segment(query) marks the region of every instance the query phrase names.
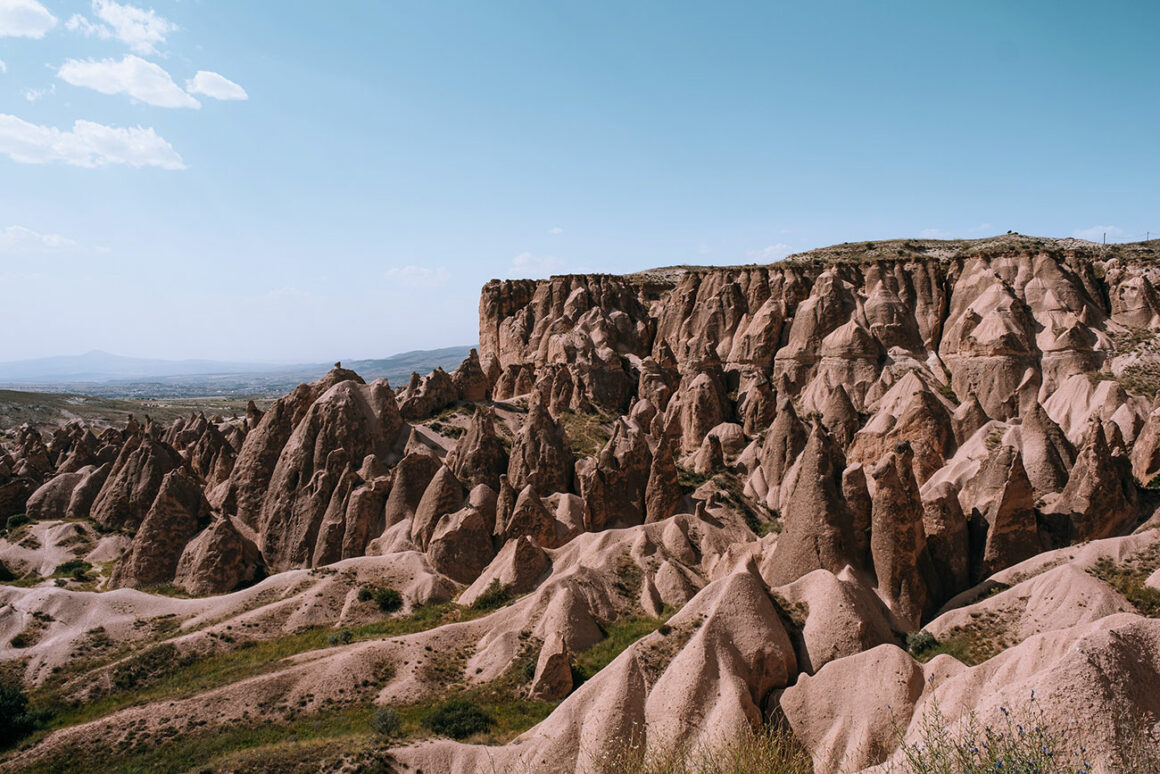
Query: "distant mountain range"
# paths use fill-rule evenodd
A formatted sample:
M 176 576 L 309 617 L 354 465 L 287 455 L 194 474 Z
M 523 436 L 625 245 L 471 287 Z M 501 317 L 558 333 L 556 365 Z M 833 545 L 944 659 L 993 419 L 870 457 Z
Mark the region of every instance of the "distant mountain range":
M 125 357 L 95 350 L 76 356 L 60 356 L 0 363 L 0 387 L 48 392 L 74 392 L 106 397 L 164 398 L 227 395 L 281 395 L 302 382 L 313 381 L 327 372 L 333 364 L 292 364 L 199 360 L 170 360 Z M 431 350 L 415 350 L 380 359 L 346 361 L 342 365 L 355 371 L 368 381 L 385 377 L 394 388 L 404 384 L 413 372 L 424 374 L 439 366 L 450 371 L 465 358 L 475 344 Z

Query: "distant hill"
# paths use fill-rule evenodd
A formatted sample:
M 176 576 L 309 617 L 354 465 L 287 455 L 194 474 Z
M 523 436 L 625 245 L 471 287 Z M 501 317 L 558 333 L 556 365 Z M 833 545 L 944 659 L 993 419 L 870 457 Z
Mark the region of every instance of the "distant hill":
M 282 364 L 197 360 L 174 360 L 129 358 L 93 350 L 83 355 L 55 357 L 0 363 L 0 388 L 56 393 L 81 393 L 92 396 L 116 398 L 179 398 L 201 396 L 277 396 L 292 390 L 296 385 L 319 378 L 332 367 L 332 363 L 300 364 Z M 354 370 L 367 381 L 385 377 L 394 388 L 405 384 L 413 371 L 424 374 L 439 366 L 449 371 L 459 365 L 475 344 L 431 350 L 415 350 L 380 359 L 344 361 L 343 366 Z

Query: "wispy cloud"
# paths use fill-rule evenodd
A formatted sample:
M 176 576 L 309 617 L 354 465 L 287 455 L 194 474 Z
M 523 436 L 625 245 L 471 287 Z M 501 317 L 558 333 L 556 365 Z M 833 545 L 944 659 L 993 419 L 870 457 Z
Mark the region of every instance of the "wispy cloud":
M 38 89 L 27 88 L 22 91 L 22 93 L 26 100 L 30 102 L 35 102 L 47 96 L 49 96 L 55 93 L 55 84 L 51 84 L 49 87 Z
M 552 235 L 558 235 L 564 233 L 564 229 L 560 226 L 556 226 L 549 229 L 548 233 Z
M 1077 238 L 1095 242 L 1101 242 L 1105 235 L 1109 241 L 1114 241 L 1124 235 L 1124 231 L 1119 227 L 1112 225 L 1098 225 L 1088 228 L 1074 230 L 1073 235 Z
M 116 39 L 128 45 L 132 51 L 143 54 L 157 54 L 157 44 L 164 43 L 168 35 L 178 29 L 177 25 L 158 15 L 152 9 L 146 10 L 132 5 L 118 3 L 113 0 L 92 0 L 92 11 L 102 23 L 94 22 L 79 14 L 73 15 L 66 24 L 67 29 L 79 32 L 87 36 L 105 39 Z
M 186 81 L 186 90 L 192 94 L 201 94 L 219 100 L 248 100 L 248 94 L 240 85 L 215 72 L 207 71 L 198 71 L 194 78 Z
M 559 273 L 566 263 L 558 257 L 547 255 L 536 255 L 530 252 L 522 252 L 513 258 L 507 273 L 508 278 L 543 278 L 555 273 Z
M 918 237 L 926 239 L 944 239 L 948 237 L 950 233 L 937 228 L 928 228 L 920 231 Z
M 773 262 L 781 260 L 793 252 L 793 248 L 789 245 L 784 243 L 777 243 L 758 250 L 750 250 L 746 254 L 756 262 Z
M 40 39 L 59 22 L 41 3 L 34 0 L 0 0 L 0 37 L 22 37 Z
M 57 71 L 58 77 L 70 84 L 95 90 L 108 95 L 122 94 L 154 106 L 170 108 L 201 108 L 200 103 L 180 88 L 165 69 L 129 53 L 120 61 L 112 59 L 96 60 L 67 60 Z
M 385 277 L 400 286 L 411 287 L 435 287 L 445 284 L 451 277 L 450 273 L 444 266 L 432 267 L 413 265 L 406 265 L 401 267 L 393 267 L 385 271 Z
M 20 226 L 10 226 L 0 229 L 0 253 L 40 252 L 77 247 L 77 242 L 60 235 L 42 233 Z
M 75 121 L 70 131 L 31 123 L 12 115 L 0 114 L 0 154 L 22 163 L 38 164 L 59 162 L 75 166 L 94 168 L 117 164 L 125 164 L 135 167 L 153 166 L 171 170 L 185 169 L 185 165 L 180 156 L 166 140 L 156 134 L 153 128 L 133 127 L 114 127 L 83 120 Z
M 0 74 L 5 74 L 7 71 L 7 67 L 6 63 L 2 60 L 0 60 Z

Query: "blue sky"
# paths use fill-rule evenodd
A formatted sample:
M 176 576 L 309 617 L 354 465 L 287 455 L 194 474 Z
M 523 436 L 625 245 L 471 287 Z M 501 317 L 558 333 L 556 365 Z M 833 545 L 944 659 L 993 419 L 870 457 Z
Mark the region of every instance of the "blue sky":
M 96 348 L 137 356 L 306 361 L 375 356 L 475 341 L 479 287 L 490 278 L 582 271 L 624 272 L 661 265 L 768 262 L 795 251 L 837 242 L 916 236 L 974 237 L 1006 232 L 1132 240 L 1160 231 L 1160 46 L 1160 4 L 1133 2 L 719 2 L 227 2 L 223 0 L 0 0 L 0 286 L 7 325 L 0 360 L 74 353 Z

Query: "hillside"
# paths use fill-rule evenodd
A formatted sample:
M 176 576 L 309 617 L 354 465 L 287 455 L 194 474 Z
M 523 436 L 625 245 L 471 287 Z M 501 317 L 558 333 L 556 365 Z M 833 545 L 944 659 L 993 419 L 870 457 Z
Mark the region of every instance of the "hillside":
M 221 399 L 244 400 L 250 397 L 275 397 L 293 389 L 299 383 L 319 379 L 331 368 L 331 364 L 266 364 L 202 361 L 179 361 L 126 358 L 95 352 L 73 358 L 67 357 L 0 363 L 0 386 L 25 391 L 53 393 L 76 393 L 98 398 L 113 398 L 181 400 L 211 396 Z M 406 383 L 413 372 L 425 373 L 436 368 L 453 369 L 467 354 L 472 347 L 460 346 L 431 350 L 414 350 L 384 358 L 353 361 L 349 364 L 371 379 L 386 378 L 394 384 Z
M 932 771 L 935 758 L 959 755 L 980 770 L 1160 770 L 1160 491 L 1160 352 L 1159 244 L 1116 245 L 1008 235 L 970 242 L 911 240 L 832 246 L 768 266 L 672 267 L 629 275 L 577 275 L 490 282 L 481 290 L 479 344 L 455 367 L 387 385 L 344 363 L 259 409 L 102 429 L 77 422 L 43 434 L 27 427 L 0 443 L 0 517 L 17 516 L 0 542 L 0 660 L 40 714 L 0 764 L 9 771 L 60 771 L 83 759 L 88 770 L 501 772 L 780 771 Z

